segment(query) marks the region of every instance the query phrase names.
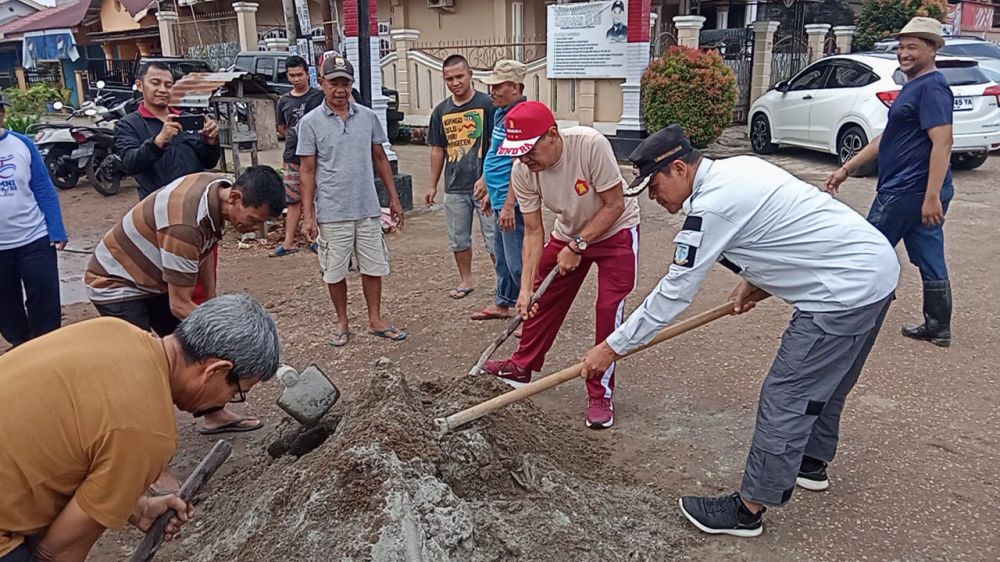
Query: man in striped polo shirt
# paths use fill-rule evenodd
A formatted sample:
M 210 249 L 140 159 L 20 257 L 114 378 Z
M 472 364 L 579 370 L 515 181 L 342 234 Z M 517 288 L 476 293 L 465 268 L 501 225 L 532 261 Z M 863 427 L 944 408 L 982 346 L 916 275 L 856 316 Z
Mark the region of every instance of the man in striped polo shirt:
M 210 299 L 216 296 L 216 280 L 212 254 L 222 237 L 225 224 L 230 223 L 239 232 L 254 232 L 268 219 L 280 216 L 285 206 L 284 186 L 281 177 L 269 166 L 252 166 L 232 182 L 224 174 L 196 173 L 179 178 L 138 203 L 98 244 L 89 262 L 84 276 L 89 298 L 101 315 L 120 318 L 144 329 L 151 329 L 162 337 L 169 335 L 197 306 L 193 299 L 196 281 L 200 278 Z M 260 429 L 260 420 L 242 417 L 225 407 L 203 413 L 206 423 L 199 431 L 206 434 Z

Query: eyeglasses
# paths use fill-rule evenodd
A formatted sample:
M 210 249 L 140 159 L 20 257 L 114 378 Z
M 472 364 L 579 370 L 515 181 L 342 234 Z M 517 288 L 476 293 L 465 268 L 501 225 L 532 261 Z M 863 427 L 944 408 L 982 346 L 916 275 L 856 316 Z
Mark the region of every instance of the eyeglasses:
M 230 399 L 229 403 L 242 403 L 246 401 L 246 396 L 245 392 L 241 387 L 238 379 L 235 384 L 237 389 L 237 393 Z

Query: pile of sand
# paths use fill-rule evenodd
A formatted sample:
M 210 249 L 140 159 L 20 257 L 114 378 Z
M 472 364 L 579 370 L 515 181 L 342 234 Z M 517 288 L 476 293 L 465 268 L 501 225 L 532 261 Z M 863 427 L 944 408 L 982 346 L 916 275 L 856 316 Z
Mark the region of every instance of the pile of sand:
M 370 385 L 359 396 L 344 396 L 331 415 L 341 420 L 327 440 L 300 458 L 289 455 L 273 460 L 262 451 L 256 465 L 217 483 L 198 508 L 200 525 L 187 529 L 185 537 L 163 549 L 162 559 L 202 561 L 221 560 L 299 560 L 470 561 L 520 558 L 534 560 L 662 560 L 680 558 L 692 536 L 676 515 L 672 496 L 606 466 L 606 451 L 550 420 L 529 402 L 515 405 L 442 438 L 434 433 L 432 418 L 456 411 L 507 390 L 505 386 L 483 377 L 411 386 L 392 366 L 382 365 Z

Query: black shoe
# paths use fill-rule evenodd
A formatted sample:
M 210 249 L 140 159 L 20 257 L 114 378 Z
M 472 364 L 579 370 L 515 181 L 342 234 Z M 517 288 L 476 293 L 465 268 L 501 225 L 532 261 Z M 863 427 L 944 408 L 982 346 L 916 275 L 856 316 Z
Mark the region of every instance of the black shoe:
M 756 514 L 752 514 L 744 505 L 738 492 L 729 495 L 718 497 L 702 497 L 688 496 L 682 497 L 679 501 L 682 512 L 692 524 L 705 533 L 714 534 L 725 534 L 741 537 L 754 537 L 760 535 L 763 529 L 763 514 L 767 508 L 763 508 Z
M 829 481 L 826 470 L 827 466 L 825 462 L 807 456 L 804 457 L 797 476 L 796 483 L 798 486 L 811 491 L 826 491 L 829 487 Z
M 902 335 L 909 338 L 927 341 L 941 347 L 949 347 L 951 339 L 950 328 L 950 321 L 952 313 L 952 295 L 949 281 L 933 281 L 924 283 L 923 292 L 923 313 L 925 322 L 918 326 L 907 325 L 902 328 Z

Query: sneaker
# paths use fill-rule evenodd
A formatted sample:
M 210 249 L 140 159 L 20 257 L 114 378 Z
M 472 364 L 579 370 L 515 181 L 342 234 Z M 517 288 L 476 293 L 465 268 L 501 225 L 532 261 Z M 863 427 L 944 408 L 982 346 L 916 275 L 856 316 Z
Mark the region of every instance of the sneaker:
M 829 481 L 826 470 L 828 463 L 806 456 L 804 456 L 797 476 L 796 483 L 799 487 L 812 491 L 823 491 L 829 488 Z
M 508 359 L 500 361 L 487 361 L 481 369 L 481 373 L 495 376 L 503 382 L 515 388 L 519 388 L 530 382 L 533 374 L 530 370 L 522 369 Z
M 717 497 L 702 497 L 688 496 L 682 497 L 679 501 L 682 512 L 690 522 L 703 532 L 711 534 L 726 534 L 739 537 L 754 537 L 762 534 L 764 508 L 756 514 L 751 514 L 741 501 L 738 491 L 729 495 Z
M 611 399 L 590 397 L 588 403 L 586 425 L 589 428 L 597 430 L 609 428 L 613 425 L 614 420 L 613 415 L 613 405 Z

